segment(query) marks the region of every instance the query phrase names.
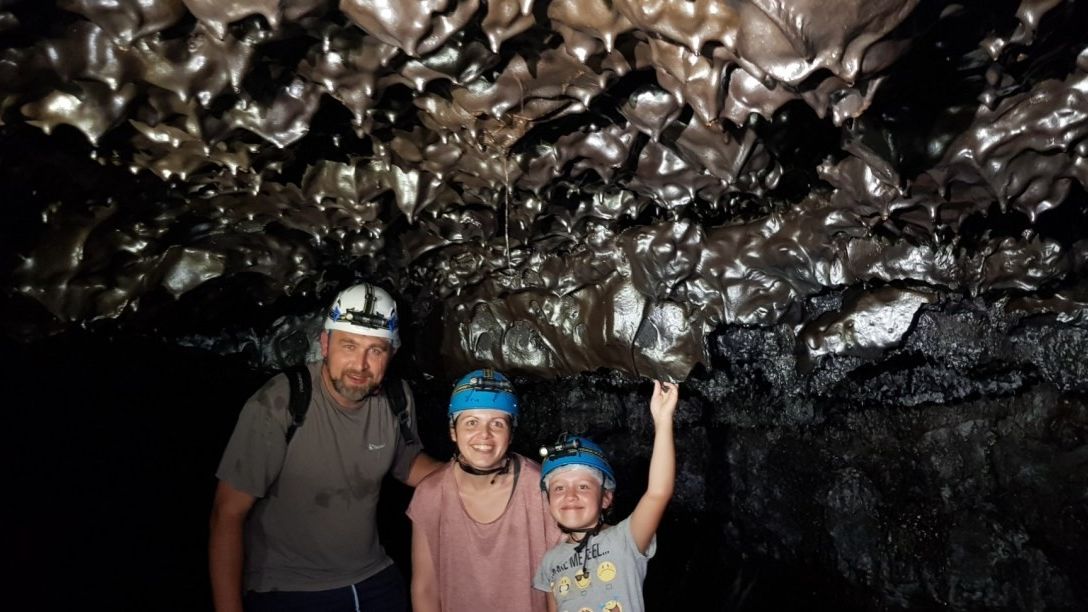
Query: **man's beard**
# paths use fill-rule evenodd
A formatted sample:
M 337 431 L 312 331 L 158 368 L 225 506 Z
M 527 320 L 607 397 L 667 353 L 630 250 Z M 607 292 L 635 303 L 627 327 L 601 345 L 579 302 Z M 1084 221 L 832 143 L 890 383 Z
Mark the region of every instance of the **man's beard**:
M 360 385 L 354 385 L 347 382 L 347 372 L 344 372 L 340 377 L 332 378 L 333 387 L 339 394 L 350 401 L 356 402 L 360 401 L 373 392 L 378 386 L 377 382 L 373 382 L 373 377 Z

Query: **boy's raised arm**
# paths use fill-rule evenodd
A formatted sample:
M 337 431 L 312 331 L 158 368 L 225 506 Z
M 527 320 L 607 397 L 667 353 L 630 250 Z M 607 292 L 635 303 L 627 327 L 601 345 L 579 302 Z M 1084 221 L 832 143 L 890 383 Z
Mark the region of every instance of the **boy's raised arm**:
M 655 533 L 674 490 L 675 474 L 675 451 L 673 429 L 673 419 L 678 400 L 678 387 L 674 384 L 655 381 L 653 395 L 650 402 L 650 409 L 655 428 L 655 433 L 647 489 L 641 498 L 631 516 L 630 527 L 634 540 L 640 552 L 645 554 Z

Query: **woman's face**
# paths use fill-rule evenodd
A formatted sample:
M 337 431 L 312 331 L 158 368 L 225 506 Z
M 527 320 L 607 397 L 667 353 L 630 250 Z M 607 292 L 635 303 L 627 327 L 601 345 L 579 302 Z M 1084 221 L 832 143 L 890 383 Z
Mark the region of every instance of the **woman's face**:
M 454 425 L 451 429 L 451 438 L 456 444 L 463 461 L 478 469 L 484 470 L 499 466 L 506 455 L 512 436 L 510 417 L 507 413 L 498 410 L 484 409 L 470 409 L 458 413 Z

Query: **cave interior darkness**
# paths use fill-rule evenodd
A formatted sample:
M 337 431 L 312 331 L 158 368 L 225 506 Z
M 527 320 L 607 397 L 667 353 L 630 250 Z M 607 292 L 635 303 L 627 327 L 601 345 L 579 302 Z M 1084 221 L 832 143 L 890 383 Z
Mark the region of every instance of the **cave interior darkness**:
M 524 411 L 513 447 L 527 456 L 563 431 L 592 435 L 611 455 L 618 474 L 617 519 L 630 512 L 645 482 L 653 428 L 645 407 L 653 378 L 681 381 L 677 485 L 645 587 L 649 610 L 1088 610 L 1088 182 L 1088 4 L 1071 0 L 660 0 L 458 0 L 400 3 L 394 12 L 371 0 L 0 0 L 0 334 L 11 489 L 3 511 L 11 526 L 8 576 L 36 609 L 207 610 L 206 539 L 215 468 L 243 401 L 275 371 L 311 357 L 321 312 L 338 290 L 361 279 L 381 284 L 398 299 L 404 344 L 393 365 L 415 390 L 424 445 L 438 458 L 450 457 L 445 412 L 452 381 L 474 367 L 495 367 L 513 376 Z M 382 542 L 407 575 L 409 526 L 402 513 L 412 492 L 392 481 L 382 490 Z

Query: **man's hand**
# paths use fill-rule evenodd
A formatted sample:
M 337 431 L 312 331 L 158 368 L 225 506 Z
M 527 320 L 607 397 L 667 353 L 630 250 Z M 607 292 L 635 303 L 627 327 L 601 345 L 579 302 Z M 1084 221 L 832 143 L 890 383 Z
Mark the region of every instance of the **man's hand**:
M 425 452 L 421 452 L 414 458 L 410 468 L 408 478 L 403 482 L 410 487 L 415 487 L 426 477 L 445 464 L 435 460 Z

